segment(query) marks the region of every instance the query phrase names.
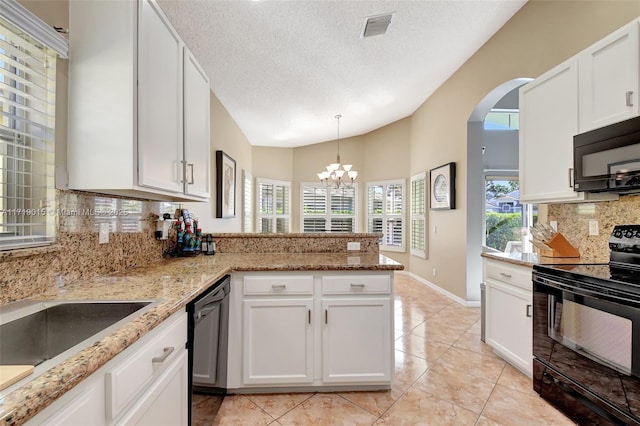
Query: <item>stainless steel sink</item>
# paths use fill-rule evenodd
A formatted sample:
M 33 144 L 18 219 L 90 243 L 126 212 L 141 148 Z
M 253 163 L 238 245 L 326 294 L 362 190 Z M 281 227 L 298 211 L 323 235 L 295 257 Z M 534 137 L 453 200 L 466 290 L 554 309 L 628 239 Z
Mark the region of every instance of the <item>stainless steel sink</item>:
M 98 302 L 71 302 L 56 304 L 26 315 L 0 325 L 0 336 L 2 336 L 2 345 L 0 345 L 0 365 L 31 365 L 36 366 L 47 360 L 51 359 L 152 303 L 151 301 L 127 301 L 121 302 L 102 301 Z

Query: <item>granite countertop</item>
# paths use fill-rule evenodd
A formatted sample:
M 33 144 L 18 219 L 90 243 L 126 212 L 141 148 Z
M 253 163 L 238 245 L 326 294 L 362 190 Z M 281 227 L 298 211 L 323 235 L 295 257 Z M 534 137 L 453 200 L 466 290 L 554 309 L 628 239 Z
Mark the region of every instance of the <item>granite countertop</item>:
M 543 265 L 566 264 L 584 264 L 603 263 L 597 261 L 597 260 L 583 257 L 577 258 L 569 258 L 549 257 L 541 256 L 535 253 L 494 253 L 486 252 L 481 254 L 481 256 L 490 259 L 497 260 L 522 266 L 531 267 L 536 264 Z
M 187 303 L 203 292 L 212 284 L 226 274 L 235 271 L 391 271 L 404 269 L 403 265 L 380 254 L 364 254 L 354 255 L 345 253 L 327 254 L 279 254 L 275 253 L 255 254 L 219 253 L 214 256 L 199 256 L 191 258 L 168 259 L 155 264 L 105 276 L 101 276 L 52 289 L 36 298 L 43 300 L 106 300 L 161 299 L 159 304 L 107 336 L 40 375 L 22 380 L 17 388 L 0 397 L 0 425 L 17 425 L 25 422 L 79 383 L 174 313 L 184 308 Z

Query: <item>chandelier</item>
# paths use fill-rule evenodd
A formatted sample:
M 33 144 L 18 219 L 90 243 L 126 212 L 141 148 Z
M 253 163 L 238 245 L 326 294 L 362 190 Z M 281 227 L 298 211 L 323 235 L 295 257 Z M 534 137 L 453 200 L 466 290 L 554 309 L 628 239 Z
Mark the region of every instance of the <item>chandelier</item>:
M 348 164 L 341 165 L 340 160 L 340 155 L 339 151 L 340 143 L 339 123 L 342 116 L 340 114 L 336 115 L 338 132 L 337 133 L 337 144 L 338 148 L 337 153 L 336 162 L 328 165 L 325 170 L 317 174 L 318 177 L 323 184 L 328 187 L 334 186 L 336 188 L 343 186 L 348 188 L 352 187 L 356 179 L 358 172 L 352 169 L 352 165 Z

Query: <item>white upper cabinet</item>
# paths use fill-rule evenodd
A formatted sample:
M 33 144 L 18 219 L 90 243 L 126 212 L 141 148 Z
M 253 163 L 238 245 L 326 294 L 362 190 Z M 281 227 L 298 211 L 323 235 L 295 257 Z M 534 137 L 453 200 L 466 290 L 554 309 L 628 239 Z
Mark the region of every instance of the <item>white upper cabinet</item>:
M 178 35 L 163 17 L 162 12 L 156 4 L 143 0 L 139 22 L 138 47 L 138 172 L 138 185 L 179 193 L 183 191 L 183 150 L 182 119 L 183 79 L 182 44 Z
M 520 200 L 527 203 L 565 201 L 578 201 L 582 193 L 574 192 L 572 185 L 573 160 L 572 139 L 577 132 L 578 124 L 578 72 L 576 59 L 571 59 L 554 68 L 520 89 L 519 107 L 520 111 L 519 150 Z
M 209 197 L 210 189 L 210 82 L 208 77 L 189 50 L 185 48 L 184 53 L 184 131 L 185 185 L 184 191 L 188 194 L 204 198 Z
M 584 132 L 628 119 L 639 115 L 639 83 L 640 79 L 639 64 L 640 41 L 639 31 L 640 21 L 634 21 L 594 44 L 579 55 L 579 85 L 580 89 L 579 120 L 579 133 Z
M 573 148 L 573 137 L 577 134 L 618 122 L 639 115 L 638 98 L 640 75 L 639 65 L 640 53 L 640 21 L 635 20 L 566 61 L 545 73 L 520 89 L 519 169 L 520 173 L 520 199 L 527 203 L 551 203 L 614 200 L 618 198 L 617 194 L 605 193 L 599 194 L 574 191 Z
M 159 200 L 190 201 L 209 199 L 210 127 L 209 80 L 154 0 L 133 1 L 87 1 L 69 2 L 70 32 L 68 154 L 69 189 L 73 189 Z

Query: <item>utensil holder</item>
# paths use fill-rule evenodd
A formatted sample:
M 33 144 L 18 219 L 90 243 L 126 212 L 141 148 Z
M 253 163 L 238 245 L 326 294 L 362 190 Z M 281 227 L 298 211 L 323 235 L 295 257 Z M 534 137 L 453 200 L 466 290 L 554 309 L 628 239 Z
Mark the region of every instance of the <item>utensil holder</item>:
M 555 233 L 552 239 L 545 243 L 545 244 L 551 248 L 551 250 L 540 249 L 540 255 L 544 257 L 572 258 L 579 258 L 580 254 L 578 250 L 564 237 L 564 235 L 558 232 L 559 233 Z

